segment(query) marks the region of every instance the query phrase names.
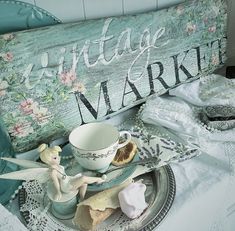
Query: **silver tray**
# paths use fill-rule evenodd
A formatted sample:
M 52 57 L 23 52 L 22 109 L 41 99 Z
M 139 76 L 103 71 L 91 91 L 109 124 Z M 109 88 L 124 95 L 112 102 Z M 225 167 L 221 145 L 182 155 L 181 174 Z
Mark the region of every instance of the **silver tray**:
M 135 180 L 143 179 L 143 183 L 146 184 L 147 188 L 145 195 L 146 197 L 146 201 L 149 205 L 145 212 L 137 219 L 132 220 L 125 216 L 120 210 L 115 213 L 97 227 L 97 230 L 101 231 L 110 231 L 114 230 L 123 231 L 140 231 L 138 230 L 146 231 L 150 231 L 157 227 L 167 214 L 170 209 L 175 197 L 176 187 L 174 175 L 172 170 L 170 166 L 166 165 L 158 169 L 135 178 Z M 59 224 L 63 224 L 63 226 L 67 226 L 69 230 L 77 229 L 72 225 L 71 221 L 61 221 L 54 217 L 49 211 L 47 216 L 52 218 L 49 219 L 53 219 L 58 222 L 58 227 L 56 227 L 56 222 L 55 223 L 54 230 L 63 230 Z M 19 204 L 21 208 L 26 202 L 27 197 L 27 193 L 24 188 L 19 191 Z M 23 211 L 22 215 L 27 223 L 29 223 L 30 217 L 30 211 Z

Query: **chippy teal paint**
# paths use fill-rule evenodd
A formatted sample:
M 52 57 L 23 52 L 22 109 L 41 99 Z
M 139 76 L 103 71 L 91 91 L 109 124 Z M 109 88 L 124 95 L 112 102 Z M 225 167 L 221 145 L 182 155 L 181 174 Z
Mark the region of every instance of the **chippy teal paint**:
M 35 147 L 40 143 L 66 135 L 76 126 L 96 119 L 100 120 L 145 101 L 148 96 L 155 93 L 162 94 L 172 87 L 199 77 L 211 72 L 225 63 L 226 31 L 226 3 L 222 0 L 205 0 L 185 3 L 165 10 L 138 15 L 87 21 L 42 28 L 2 36 L 0 40 L 1 54 L 0 66 L 1 96 L 4 104 L 0 105 L 1 115 L 8 128 L 15 150 L 22 151 Z
M 48 12 L 34 5 L 27 3 L 24 2 L 11 0 L 12 1 L 6 0 L 0 0 L 0 34 L 27 29 L 45 26 L 60 23 L 60 20 L 55 17 Z

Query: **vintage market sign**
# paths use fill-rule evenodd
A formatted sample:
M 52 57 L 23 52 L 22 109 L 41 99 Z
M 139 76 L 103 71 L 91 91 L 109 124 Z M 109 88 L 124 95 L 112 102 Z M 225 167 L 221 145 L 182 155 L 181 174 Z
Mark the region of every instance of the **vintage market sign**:
M 163 94 L 170 88 L 212 72 L 225 63 L 226 35 L 226 5 L 224 0 L 206 0 L 190 2 L 159 11 L 136 15 L 95 20 L 60 25 L 2 35 L 0 39 L 0 112 L 11 138 L 15 150 L 21 152 L 35 147 L 39 144 L 68 134 L 75 127 L 81 124 L 106 118 L 143 102 L 152 94 Z

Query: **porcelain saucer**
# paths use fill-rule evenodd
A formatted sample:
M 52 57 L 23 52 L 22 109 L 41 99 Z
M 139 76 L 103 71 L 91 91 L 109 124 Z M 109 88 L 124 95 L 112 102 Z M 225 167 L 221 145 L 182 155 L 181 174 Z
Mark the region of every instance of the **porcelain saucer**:
M 101 184 L 94 184 L 88 185 L 87 191 L 99 191 L 107 189 L 115 186 L 120 184 L 130 177 L 133 173 L 135 170 L 137 166 L 129 166 L 131 167 L 126 167 L 122 169 L 119 169 L 109 173 L 106 175 L 107 177 L 105 182 Z M 77 163 L 75 159 L 74 160 L 71 167 L 70 165 L 67 169 L 66 167 L 66 173 L 69 175 L 75 175 L 82 172 L 84 175 L 89 176 L 96 176 L 97 173 L 93 171 L 90 171 L 81 167 L 78 162 Z M 67 155 L 72 152 L 70 144 L 67 144 L 63 149 L 61 156 Z M 138 151 L 132 161 L 136 161 L 139 160 L 139 159 Z M 111 164 L 109 168 L 107 170 L 115 168 L 116 167 Z
M 116 170 L 107 174 L 107 178 L 105 182 L 101 184 L 93 184 L 88 186 L 88 191 L 100 191 L 109 188 L 113 187 L 120 184 L 130 177 L 135 170 L 137 166 L 135 165 L 136 166 L 124 167 L 126 168 Z M 133 162 L 139 160 L 139 158 L 138 153 L 137 153 L 131 162 Z M 115 168 L 116 167 L 111 164 L 108 170 L 111 169 Z

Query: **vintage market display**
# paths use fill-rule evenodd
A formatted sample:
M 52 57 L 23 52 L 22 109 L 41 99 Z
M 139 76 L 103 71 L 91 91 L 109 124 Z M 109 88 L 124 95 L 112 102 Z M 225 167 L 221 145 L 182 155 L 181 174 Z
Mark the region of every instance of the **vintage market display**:
M 226 32 L 226 23 L 227 19 L 226 4 L 225 0 L 204 0 L 202 1 L 190 1 L 168 9 L 131 16 L 115 17 L 111 18 L 59 25 L 2 35 L 0 39 L 0 47 L 1 51 L 0 60 L 1 71 L 0 75 L 1 99 L 4 103 L 0 107 L 0 114 L 10 135 L 13 146 L 16 152 L 22 152 L 35 148 L 41 143 L 46 143 L 50 140 L 54 140 L 68 134 L 75 127 L 83 123 L 104 119 L 143 102 L 149 95 L 164 93 L 170 88 L 212 72 L 225 63 Z
M 20 210 L 28 213 L 27 228 L 32 229 L 71 230 L 75 229 L 116 230 L 117 228 L 133 230 L 153 230 L 164 217 L 172 204 L 175 193 L 175 184 L 173 175 L 167 164 L 187 159 L 200 153 L 198 146 L 185 145 L 162 136 L 152 135 L 136 128 L 130 129 L 132 140 L 137 146 L 137 152 L 130 163 L 154 157 L 158 158 L 158 162 L 132 166 L 109 172 L 115 166 L 109 165 L 106 178 L 97 177 L 97 167 L 93 171 L 83 172 L 79 161 L 72 161 L 66 170 L 60 163 L 58 153 L 62 150 L 58 147 L 47 147 L 46 143 L 50 143 L 59 138 L 67 138 L 73 129 L 79 125 L 97 120 L 103 120 L 141 103 L 153 94 L 160 95 L 181 84 L 202 77 L 223 65 L 226 59 L 225 51 L 226 45 L 226 2 L 222 0 L 204 0 L 200 1 L 192 1 L 164 10 L 137 15 L 94 20 L 47 27 L 2 35 L 0 39 L 0 98 L 3 102 L 0 106 L 0 115 L 3 120 L 15 151 L 21 153 L 38 147 L 41 154 L 49 150 L 46 155 L 49 159 L 42 157 L 42 160 L 48 164 L 50 168 L 35 162 L 5 158 L 5 160 L 28 167 L 34 166 L 32 170 L 24 170 L 3 175 L 0 177 L 19 179 L 35 179 L 40 175 L 37 169 L 40 165 L 45 173 L 41 180 L 50 179 L 45 185 L 37 181 L 26 181 L 23 185 L 24 199 Z M 125 207 L 132 195 L 125 195 L 128 186 L 124 184 L 133 180 L 135 184 L 143 177 L 140 193 L 142 204 L 134 204 L 140 211 L 133 214 L 131 209 Z M 116 194 L 110 200 L 107 207 L 103 196 L 107 191 Z M 125 185 L 124 196 L 118 197 L 115 188 Z M 77 227 L 69 219 L 73 217 L 76 209 L 76 214 L 73 220 Z M 65 179 L 69 180 L 64 185 L 59 183 Z M 70 154 L 74 152 L 70 145 Z M 78 189 L 81 194 L 77 199 Z M 90 213 L 90 221 L 88 216 L 82 216 Z M 78 208 L 83 208 L 82 213 Z M 36 206 L 32 205 L 32 200 Z

